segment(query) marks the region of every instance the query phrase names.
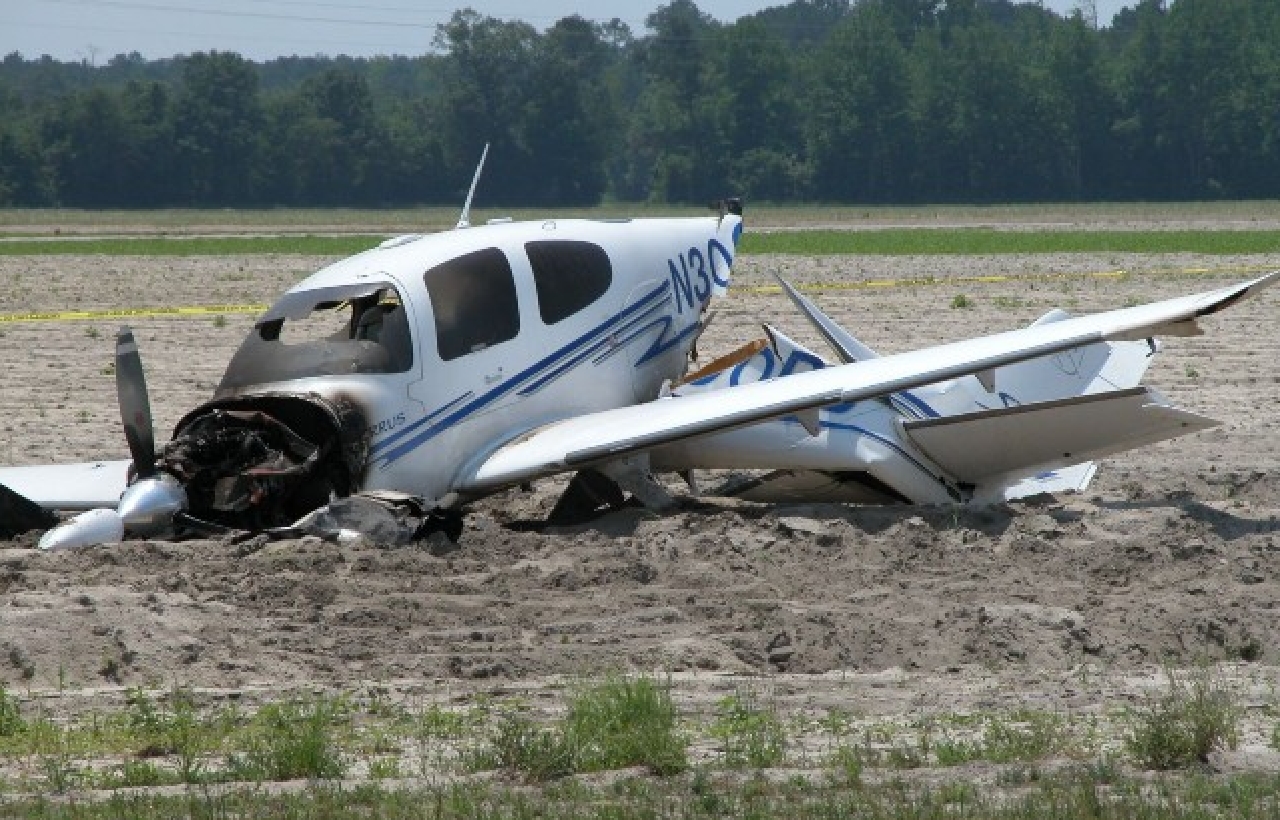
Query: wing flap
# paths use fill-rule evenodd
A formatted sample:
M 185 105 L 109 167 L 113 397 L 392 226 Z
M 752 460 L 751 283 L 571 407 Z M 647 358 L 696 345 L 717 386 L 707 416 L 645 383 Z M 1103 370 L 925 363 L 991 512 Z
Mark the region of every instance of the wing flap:
M 873 398 L 1102 341 L 1133 337 L 1212 313 L 1280 280 L 1278 272 L 1228 288 L 1089 316 L 1083 316 L 889 356 L 691 395 L 656 399 L 648 403 L 569 418 L 524 433 L 462 469 L 457 486 L 459 490 L 480 492 L 562 471 L 581 468 L 684 439 L 737 428 L 818 407 Z
M 902 422 L 906 435 L 931 460 L 961 482 L 977 486 L 997 476 L 1006 477 L 1018 470 L 1028 475 L 1061 468 L 1216 426 L 1217 421 L 1171 406 L 1158 392 L 1143 387 L 935 419 Z

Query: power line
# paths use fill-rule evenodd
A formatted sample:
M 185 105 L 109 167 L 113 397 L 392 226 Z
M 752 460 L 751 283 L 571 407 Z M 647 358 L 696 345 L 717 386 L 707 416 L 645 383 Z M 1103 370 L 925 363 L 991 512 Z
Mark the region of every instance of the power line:
M 405 44 L 346 39 L 340 40 L 330 40 L 311 38 L 296 38 L 243 34 L 236 37 L 240 40 L 267 43 L 292 43 L 302 45 L 326 45 L 371 48 L 400 49 L 409 48 Z M 50 23 L 13 23 L 11 28 L 49 29 L 82 32 L 89 36 L 98 33 L 121 34 L 139 34 L 139 29 L 135 27 L 129 28 L 102 26 L 94 24 L 83 25 Z M 147 28 L 146 33 L 156 35 L 176 37 L 192 37 L 197 39 L 201 36 L 189 30 L 157 29 Z M 427 53 L 429 44 L 425 43 L 419 48 L 421 53 Z
M 403 20 L 373 20 L 344 17 L 333 17 L 289 14 L 258 11 L 204 8 L 131 0 L 42 0 L 50 4 L 85 6 L 97 8 L 106 7 L 145 11 L 155 11 L 229 18 L 264 19 L 291 22 L 301 22 L 379 27 L 429 27 L 434 29 L 437 23 L 416 23 Z M 389 6 L 368 6 L 337 3 L 312 3 L 301 0 L 272 0 L 278 5 L 303 6 L 309 8 L 329 8 L 362 12 L 379 12 L 425 14 L 452 16 L 456 9 Z M 542 15 L 528 15 L 521 13 L 519 19 L 528 20 L 557 21 L 565 18 Z M 617 17 L 603 21 L 609 22 Z
M 328 17 L 295 15 L 248 11 L 231 11 L 220 9 L 200 9 L 159 3 L 139 2 L 129 2 L 125 0 L 45 0 L 45 2 L 68 5 L 117 8 L 147 11 L 156 11 L 219 17 L 274 20 L 297 23 L 301 22 L 393 28 L 426 28 L 425 24 L 402 21 L 381 21 Z
M 432 34 L 441 23 L 437 21 L 375 20 L 319 15 L 279 13 L 261 9 L 273 6 L 295 6 L 310 9 L 323 8 L 364 13 L 425 14 L 452 15 L 454 10 L 442 7 L 412 7 L 396 5 L 364 5 L 328 0 L 267 0 L 256 5 L 257 10 L 218 8 L 197 8 L 172 2 L 156 2 L 152 0 L 40 0 L 46 4 L 156 12 L 180 15 L 199 15 L 234 20 L 270 20 L 302 24 L 406 30 Z M 423 54 L 432 52 L 429 36 L 409 44 L 360 41 L 345 37 L 341 40 L 319 40 L 312 38 L 268 37 L 236 33 L 237 41 L 273 42 L 315 46 L 333 46 L 355 50 L 387 49 L 391 53 Z M 10 23 L 19 26 L 84 31 L 91 37 L 94 32 L 138 34 L 138 27 L 124 29 L 95 25 L 72 25 L 53 23 Z M 718 33 L 677 38 L 665 37 L 663 42 L 694 45 L 718 42 Z M 147 29 L 148 33 L 165 36 L 183 37 L 199 42 L 204 32 Z M 800 24 L 787 27 L 794 31 L 827 30 L 831 27 Z M 520 13 L 519 18 L 546 21 L 566 18 Z M 754 38 L 738 42 L 778 42 L 776 36 L 765 39 Z M 642 40 L 652 35 L 641 35 Z

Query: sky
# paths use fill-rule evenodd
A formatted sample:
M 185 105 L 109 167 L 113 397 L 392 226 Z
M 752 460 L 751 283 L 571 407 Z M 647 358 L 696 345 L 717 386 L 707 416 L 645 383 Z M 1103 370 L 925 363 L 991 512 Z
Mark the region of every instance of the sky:
M 255 61 L 290 55 L 335 55 L 370 56 L 382 54 L 421 55 L 430 49 L 437 24 L 447 21 L 456 8 L 469 7 L 483 14 L 507 20 L 524 20 L 543 30 L 557 20 L 575 14 L 601 21 L 616 17 L 629 24 L 635 34 L 645 33 L 644 18 L 667 0 L 535 0 L 290 0 L 0 0 L 0 56 L 17 51 L 29 60 L 46 54 L 60 60 L 104 63 L 113 55 L 137 51 L 149 60 L 206 50 L 233 51 Z M 762 9 L 786 4 L 790 0 L 698 0 L 699 9 L 725 23 Z M 1120 8 L 1136 0 L 1096 0 L 1099 21 L 1105 26 Z M 1066 14 L 1078 6 L 1081 0 L 1040 0 L 1045 7 Z

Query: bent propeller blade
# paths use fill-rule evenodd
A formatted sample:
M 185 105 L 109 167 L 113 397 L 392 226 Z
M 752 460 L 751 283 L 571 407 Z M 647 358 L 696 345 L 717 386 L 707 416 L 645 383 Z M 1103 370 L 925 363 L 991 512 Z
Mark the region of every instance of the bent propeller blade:
M 123 427 L 138 478 L 147 478 L 156 474 L 153 424 L 145 378 L 136 342 L 130 328 L 125 326 L 117 333 L 116 348 L 116 386 Z

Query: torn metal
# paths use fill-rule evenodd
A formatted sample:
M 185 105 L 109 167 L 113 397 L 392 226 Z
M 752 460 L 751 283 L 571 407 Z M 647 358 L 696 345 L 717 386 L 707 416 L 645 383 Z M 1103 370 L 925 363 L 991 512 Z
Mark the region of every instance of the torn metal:
M 171 441 L 158 453 L 158 467 L 181 481 L 189 500 L 189 514 L 197 519 L 236 529 L 257 530 L 284 526 L 340 497 L 357 491 L 368 446 L 363 414 L 353 404 L 341 405 L 314 394 L 249 396 L 212 402 L 190 413 L 178 426 Z

